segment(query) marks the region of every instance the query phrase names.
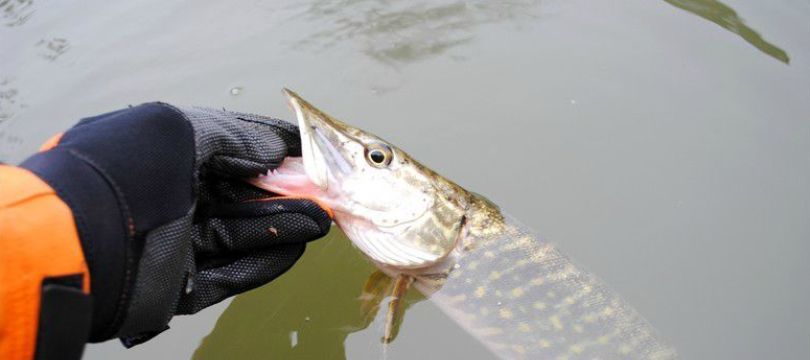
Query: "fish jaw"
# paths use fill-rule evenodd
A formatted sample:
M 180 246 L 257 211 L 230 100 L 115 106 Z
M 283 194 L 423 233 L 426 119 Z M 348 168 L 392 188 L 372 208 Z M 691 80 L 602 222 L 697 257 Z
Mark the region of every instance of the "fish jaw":
M 325 191 L 329 190 L 330 182 L 335 186 L 343 178 L 349 175 L 355 170 L 353 152 L 358 152 L 360 146 L 347 135 L 348 126 L 315 108 L 294 92 L 285 88 L 282 93 L 287 97 L 288 104 L 295 114 L 300 132 L 302 156 L 304 169 L 311 182 Z
M 312 184 L 323 190 L 328 189 L 328 178 L 329 172 L 323 152 L 318 145 L 313 142 L 318 141 L 317 129 L 313 123 L 312 119 L 304 113 L 299 98 L 295 96 L 289 89 L 283 89 L 284 94 L 288 96 L 289 105 L 293 110 L 297 119 L 302 141 L 301 145 L 303 169 Z M 303 158 L 310 159 L 304 163 Z

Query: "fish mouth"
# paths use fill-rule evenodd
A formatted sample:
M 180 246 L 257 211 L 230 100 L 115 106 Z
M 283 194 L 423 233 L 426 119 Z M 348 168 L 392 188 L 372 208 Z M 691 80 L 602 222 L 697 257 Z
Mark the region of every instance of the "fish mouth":
M 331 184 L 334 187 L 339 179 L 349 174 L 354 168 L 343 145 L 351 137 L 347 134 L 348 126 L 317 109 L 291 90 L 285 88 L 282 92 L 287 98 L 289 104 L 296 116 L 300 133 L 302 156 L 304 170 L 310 181 L 324 192 L 328 192 Z
M 289 106 L 295 114 L 300 133 L 301 149 L 301 157 L 287 157 L 279 167 L 248 181 L 253 185 L 273 193 L 287 196 L 308 197 L 314 199 L 334 210 L 341 207 L 340 181 L 351 174 L 354 168 L 350 160 L 350 156 L 345 145 L 356 140 L 348 133 L 353 129 L 319 110 L 291 90 L 285 88 L 282 92 L 286 97 Z

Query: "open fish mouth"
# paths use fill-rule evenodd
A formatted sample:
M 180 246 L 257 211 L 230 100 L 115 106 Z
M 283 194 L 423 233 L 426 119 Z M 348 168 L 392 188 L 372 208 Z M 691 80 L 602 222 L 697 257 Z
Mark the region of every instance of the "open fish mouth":
M 285 196 L 292 196 L 313 198 L 318 200 L 318 202 L 333 209 L 337 205 L 332 201 L 328 201 L 324 196 L 323 189 L 311 181 L 305 170 L 303 158 L 299 157 L 287 157 L 279 167 L 249 181 L 254 185 L 270 192 Z
M 251 180 L 254 185 L 277 194 L 288 196 L 309 197 L 332 209 L 336 209 L 341 206 L 334 194 L 330 194 L 330 184 L 335 189 L 339 177 L 348 173 L 352 170 L 352 166 L 336 143 L 340 141 L 338 137 L 344 125 L 324 114 L 303 100 L 300 96 L 288 89 L 284 89 L 283 93 L 288 98 L 288 104 L 295 114 L 300 132 L 302 157 L 287 157 L 278 168 L 274 169 L 263 175 Z
M 324 190 L 328 190 L 330 182 L 334 182 L 337 176 L 348 173 L 352 170 L 352 166 L 340 146 L 341 141 L 340 136 L 345 136 L 345 125 L 340 123 L 309 104 L 298 95 L 290 90 L 285 88 L 283 92 L 296 116 L 300 133 L 302 156 L 305 171 L 311 182 Z

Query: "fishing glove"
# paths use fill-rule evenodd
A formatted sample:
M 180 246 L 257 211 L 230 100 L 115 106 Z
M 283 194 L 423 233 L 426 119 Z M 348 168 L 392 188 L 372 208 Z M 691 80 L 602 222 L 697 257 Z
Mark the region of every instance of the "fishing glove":
M 72 210 L 90 276 L 90 289 L 93 300 L 89 340 L 94 342 L 120 336 L 127 347 L 147 340 L 168 328 L 167 324 L 175 314 L 191 314 L 231 296 L 263 285 L 288 270 L 304 252 L 306 242 L 322 237 L 328 232 L 331 222 L 329 214 L 314 202 L 305 199 L 274 197 L 251 187 L 243 181 L 277 167 L 286 156 L 300 156 L 300 141 L 297 126 L 276 119 L 203 108 L 178 108 L 162 103 L 150 103 L 84 119 L 56 140 L 57 145 L 28 159 L 21 165 L 43 179 Z

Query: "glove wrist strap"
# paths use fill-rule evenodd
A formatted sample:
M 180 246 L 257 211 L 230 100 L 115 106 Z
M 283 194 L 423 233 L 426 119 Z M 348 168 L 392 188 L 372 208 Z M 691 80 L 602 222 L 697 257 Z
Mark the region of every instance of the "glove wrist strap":
M 88 162 L 82 159 L 81 155 L 69 150 L 57 148 L 34 155 L 20 165 L 33 172 L 51 186 L 57 194 L 71 209 L 79 235 L 82 249 L 91 277 L 90 287 L 95 301 L 93 312 L 90 341 L 102 341 L 108 339 L 114 334 L 116 324 L 120 318 L 126 297 L 122 295 L 125 282 L 125 265 L 128 251 L 127 240 L 128 236 L 126 218 L 119 205 L 119 198 L 108 181 Z

